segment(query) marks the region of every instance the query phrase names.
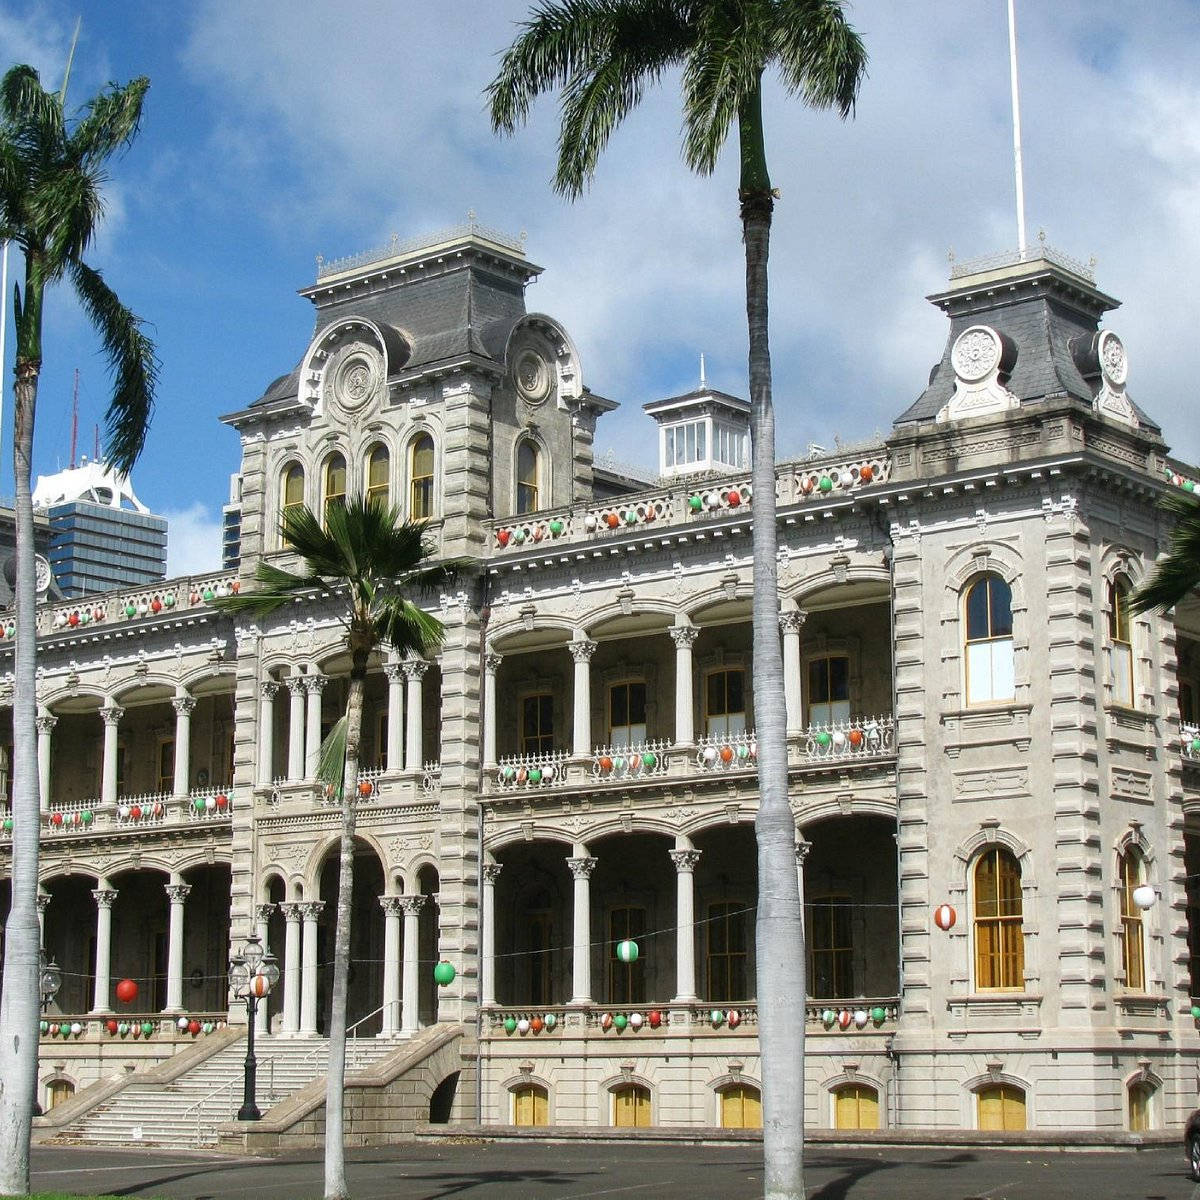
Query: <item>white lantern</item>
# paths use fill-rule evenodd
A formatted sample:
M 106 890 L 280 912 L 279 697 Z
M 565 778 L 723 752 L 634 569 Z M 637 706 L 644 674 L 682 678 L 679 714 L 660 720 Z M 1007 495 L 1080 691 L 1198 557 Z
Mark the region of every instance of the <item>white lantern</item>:
M 1155 904 L 1158 895 L 1152 885 L 1144 884 L 1133 889 L 1132 896 L 1133 903 L 1141 910 L 1147 910 Z
M 190 1020 L 186 1017 L 179 1017 L 176 1023 L 177 1029 L 181 1032 L 187 1032 Z
M 869 1019 L 869 1015 L 867 1011 L 863 1009 L 854 1010 L 853 1018 L 855 1026 L 859 1028 L 864 1028 Z
M 520 1018 L 517 1023 L 517 1031 L 523 1035 L 528 1033 L 530 1029 L 530 1021 L 525 1018 Z

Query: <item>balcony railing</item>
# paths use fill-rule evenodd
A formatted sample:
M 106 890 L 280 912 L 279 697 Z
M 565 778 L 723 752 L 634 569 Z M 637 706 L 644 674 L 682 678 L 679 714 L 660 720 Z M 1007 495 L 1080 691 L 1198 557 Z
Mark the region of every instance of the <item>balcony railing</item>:
M 603 782 L 627 781 L 665 775 L 667 771 L 667 753 L 671 746 L 667 742 L 650 740 L 623 746 L 603 747 L 595 751 L 592 758 L 592 775 L 594 779 Z
M 855 718 L 810 725 L 803 740 L 803 755 L 807 761 L 828 761 L 882 757 L 894 754 L 894 720 L 890 715 L 865 718 Z
M 568 756 L 565 751 L 554 751 L 546 753 L 512 756 L 501 759 L 495 772 L 495 783 L 498 791 L 505 792 L 532 790 L 562 786 L 566 781 L 565 763 Z
M 67 802 L 52 801 L 47 810 L 41 813 L 39 822 L 43 837 L 82 836 L 96 832 L 171 827 L 200 823 L 220 823 L 228 820 L 234 805 L 233 788 L 208 787 L 190 792 L 185 798 L 165 793 L 151 793 L 121 796 L 115 804 L 103 805 L 98 798 Z M 5 811 L 0 819 L 0 843 L 11 840 L 14 822 L 10 811 Z
M 1200 762 L 1200 725 L 1183 722 L 1180 727 L 1180 746 L 1183 758 L 1187 761 Z

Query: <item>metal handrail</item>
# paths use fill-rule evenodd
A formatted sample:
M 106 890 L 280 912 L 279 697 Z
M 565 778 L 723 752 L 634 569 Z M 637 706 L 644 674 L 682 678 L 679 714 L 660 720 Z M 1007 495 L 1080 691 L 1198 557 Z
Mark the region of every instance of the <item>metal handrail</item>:
M 346 1029 L 347 1041 L 357 1041 L 358 1036 L 357 1030 L 368 1021 L 381 1014 L 388 1005 L 383 1004 L 364 1016 Z M 329 1039 L 325 1037 L 320 1039 L 320 1043 L 307 1055 L 301 1060 L 304 1064 L 316 1059 L 327 1046 Z

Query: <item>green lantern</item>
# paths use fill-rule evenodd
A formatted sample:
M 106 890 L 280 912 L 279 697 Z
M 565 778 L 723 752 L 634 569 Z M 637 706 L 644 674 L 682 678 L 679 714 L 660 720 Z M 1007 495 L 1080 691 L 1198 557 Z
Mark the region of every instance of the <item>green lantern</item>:
M 551 1030 L 556 1027 L 557 1021 L 556 1014 L 552 1013 L 547 1013 L 544 1018 L 544 1026 L 546 1030 Z
M 85 825 L 90 825 L 94 819 L 94 815 L 91 810 L 83 810 L 80 815 L 81 822 Z
M 141 1029 L 144 1036 L 150 1036 L 154 1031 L 154 1023 L 148 1020 L 142 1023 Z
M 215 592 L 210 588 L 205 588 L 202 594 L 203 598 L 207 603 L 213 600 L 215 596 Z
M 725 1020 L 725 1013 L 721 1010 L 713 1008 L 710 1012 L 710 1022 L 715 1027 L 721 1026 Z
M 631 964 L 636 962 L 639 956 L 639 948 L 636 942 L 632 940 L 623 940 L 617 943 L 616 952 L 619 961 L 626 964 Z
M 439 986 L 444 987 L 452 983 L 456 976 L 456 970 L 452 963 L 446 960 L 441 960 L 436 964 L 433 972 L 435 981 Z
M 549 523 L 549 528 L 552 535 L 557 537 L 563 532 L 564 526 L 562 521 L 556 518 Z
M 132 617 L 136 615 L 137 610 L 134 604 L 130 603 L 125 606 L 124 612 L 127 617 Z
M 3 822 L 3 830 L 7 833 L 11 833 L 14 825 L 12 817 L 6 817 Z
M 537 767 L 529 769 L 529 782 L 533 784 L 537 784 L 541 782 L 542 778 L 542 771 Z
M 193 802 L 194 809 L 198 812 L 204 812 L 206 808 L 206 800 L 202 797 L 197 797 Z
M 818 745 L 823 748 L 828 747 L 830 744 L 832 739 L 830 733 L 826 731 L 820 731 L 817 734 L 815 739 Z
M 628 1019 L 625 1014 L 619 1013 L 614 1016 L 613 1021 L 614 1026 L 619 1032 L 624 1030 L 628 1024 Z
M 513 1017 L 510 1016 L 504 1019 L 504 1026 L 506 1033 L 510 1035 L 516 1032 L 517 1024 L 517 1020 Z
M 656 755 L 650 752 L 645 752 L 642 757 L 642 763 L 645 768 L 653 768 L 657 763 Z
M 819 478 L 818 489 L 823 493 L 829 493 L 833 488 L 833 482 L 830 476 L 824 475 Z
M 703 499 L 701 495 L 696 494 L 689 497 L 688 502 L 689 509 L 694 512 L 702 511 L 703 505 Z
M 821 1020 L 823 1025 L 827 1028 L 832 1026 L 836 1019 L 836 1015 L 833 1010 L 827 1008 L 821 1012 Z
M 42 1020 L 39 1025 L 40 1033 L 43 1035 L 47 1034 L 49 1029 L 49 1022 L 45 1020 Z
M 1191 745 L 1191 751 L 1195 754 L 1200 754 L 1200 737 L 1192 738 Z
M 882 1023 L 886 1018 L 886 1010 L 881 1006 L 874 1006 L 870 1011 L 871 1020 L 877 1025 Z
M 1191 1008 L 1190 1012 L 1193 1019 L 1200 1021 L 1200 1006 L 1194 1004 Z
M 625 516 L 625 521 L 627 525 L 634 525 L 638 520 L 636 510 L 631 509 L 626 511 Z

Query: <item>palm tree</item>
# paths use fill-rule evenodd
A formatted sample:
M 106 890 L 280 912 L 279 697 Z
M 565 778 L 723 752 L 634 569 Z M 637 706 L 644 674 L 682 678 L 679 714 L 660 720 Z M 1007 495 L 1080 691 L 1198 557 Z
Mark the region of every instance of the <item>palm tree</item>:
M 424 655 L 442 644 L 443 624 L 407 598 L 416 592 L 437 588 L 452 580 L 459 565 L 453 562 L 424 565 L 431 552 L 422 522 L 401 522 L 399 510 L 356 496 L 326 509 L 324 525 L 308 507 L 288 510 L 280 524 L 284 540 L 305 564 L 304 573 L 296 574 L 261 560 L 255 571 L 258 588 L 216 602 L 227 610 L 263 618 L 292 603 L 299 594 L 329 589 L 347 604 L 342 618 L 351 662 L 346 712 L 322 746 L 320 777 L 333 783 L 340 794 L 342 815 L 325 1122 L 325 1200 L 340 1200 L 348 1195 L 344 1168 L 343 1107 L 355 809 L 365 681 L 369 657 L 386 643 L 401 655 Z
M 505 54 L 488 91 L 493 128 L 509 134 L 524 122 L 536 96 L 561 89 L 561 124 L 554 187 L 570 198 L 578 197 L 590 179 L 612 131 L 640 101 L 645 88 L 669 70 L 682 69 L 684 162 L 698 174 L 711 174 L 735 119 L 740 144 L 740 211 L 745 249 L 751 411 L 754 569 L 753 642 L 760 799 L 757 821 L 759 899 L 756 932 L 760 1039 L 763 1068 L 765 1195 L 772 1200 L 802 1196 L 804 977 L 803 935 L 795 858 L 795 826 L 788 800 L 783 672 L 778 625 L 773 409 L 768 333 L 767 260 L 774 193 L 767 168 L 762 115 L 762 78 L 774 66 L 786 90 L 813 108 L 835 108 L 844 117 L 852 112 L 867 60 L 863 43 L 847 22 L 840 0 L 542 0 Z
M 6 924 L 0 1026 L 7 1032 L 0 1045 L 0 1194 L 26 1194 L 29 1189 L 29 1143 L 37 1067 L 39 933 L 36 912 L 39 812 L 35 717 L 36 590 L 30 482 L 35 410 L 42 355 L 44 289 L 67 278 L 102 340 L 115 380 L 106 426 L 107 460 L 116 470 L 127 473 L 141 452 L 152 410 L 157 367 L 153 346 L 137 317 L 122 305 L 99 272 L 83 261 L 103 215 L 102 188 L 107 160 L 132 141 L 139 127 L 148 80 L 140 77 L 123 86 L 108 85 L 69 123 L 65 114 L 66 81 L 58 93 L 45 92 L 33 67 L 12 67 L 0 82 L 0 241 L 13 241 L 24 254 L 24 286 L 15 288 L 14 470 L 16 537 L 16 636 L 13 723 L 14 756 L 12 905 Z
M 1200 583 L 1200 497 L 1190 491 L 1168 492 L 1161 500 L 1158 507 L 1175 518 L 1169 552 L 1158 563 L 1152 575 L 1134 591 L 1130 599 L 1132 611 L 1143 613 L 1155 608 L 1167 610 L 1189 595 Z

